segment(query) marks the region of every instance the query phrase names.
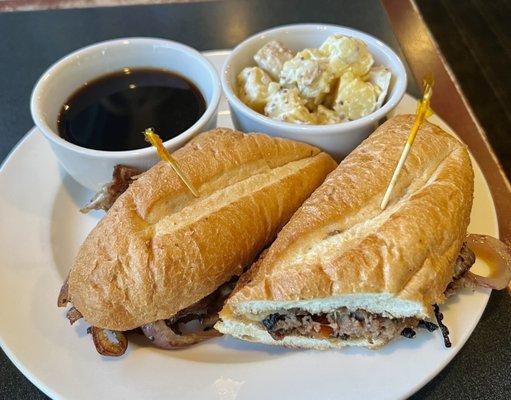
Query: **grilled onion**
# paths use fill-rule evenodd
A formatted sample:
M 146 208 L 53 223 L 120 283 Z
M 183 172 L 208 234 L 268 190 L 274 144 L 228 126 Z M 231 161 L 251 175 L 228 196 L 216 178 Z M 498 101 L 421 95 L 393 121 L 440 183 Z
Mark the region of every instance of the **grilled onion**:
M 499 240 L 490 236 L 477 234 L 469 234 L 467 237 L 467 243 L 470 249 L 474 251 L 477 256 L 488 262 L 491 272 L 489 276 L 485 277 L 475 274 L 469 271 L 466 275 L 467 278 L 473 280 L 477 285 L 497 290 L 503 289 L 507 287 L 511 279 L 511 249 L 505 244 Z
M 212 329 L 207 331 L 203 331 L 195 333 L 189 333 L 181 335 L 177 334 L 166 324 L 165 320 L 161 320 L 146 324 L 141 327 L 146 337 L 156 346 L 165 349 L 177 349 L 189 346 L 211 338 L 222 335 L 217 331 Z
M 71 307 L 68 311 L 66 315 L 66 317 L 70 322 L 71 326 L 72 325 L 77 321 L 82 318 L 83 318 L 82 314 L 74 307 Z
M 127 339 L 123 333 L 121 332 L 104 329 L 96 327 L 91 327 L 90 332 L 92 335 L 94 344 L 99 354 L 107 356 L 120 356 L 125 353 L 128 343 Z
M 69 275 L 65 280 L 60 290 L 57 302 L 57 306 L 60 307 L 65 307 L 69 301 L 68 286 L 68 281 Z

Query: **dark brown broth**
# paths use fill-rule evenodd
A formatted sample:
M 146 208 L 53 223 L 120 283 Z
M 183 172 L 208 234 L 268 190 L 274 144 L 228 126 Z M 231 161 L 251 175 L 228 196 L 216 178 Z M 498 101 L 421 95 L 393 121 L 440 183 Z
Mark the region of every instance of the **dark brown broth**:
M 60 136 L 71 143 L 91 149 L 113 151 L 133 150 L 150 146 L 144 139 L 143 131 L 151 126 L 163 141 L 169 140 L 192 126 L 204 113 L 206 106 L 203 96 L 194 84 L 183 77 L 165 70 L 151 69 L 126 69 L 103 76 L 83 86 L 70 97 L 62 108 L 58 120 L 58 128 Z

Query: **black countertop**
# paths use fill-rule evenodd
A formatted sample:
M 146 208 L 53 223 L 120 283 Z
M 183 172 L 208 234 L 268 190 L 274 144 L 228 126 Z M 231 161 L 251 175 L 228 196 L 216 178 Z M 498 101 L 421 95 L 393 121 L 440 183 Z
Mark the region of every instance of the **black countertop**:
M 511 26 L 508 19 L 511 14 L 511 0 L 474 0 L 461 2 L 454 0 L 416 0 L 419 8 L 446 59 L 456 76 L 479 121 L 483 126 L 494 149 L 509 179 L 511 179 L 511 88 Z
M 119 37 L 142 36 L 162 37 L 182 42 L 200 50 L 231 48 L 249 35 L 273 26 L 292 23 L 319 22 L 346 25 L 371 33 L 399 51 L 399 46 L 392 32 L 385 12 L 379 1 L 303 0 L 238 0 L 200 3 L 32 12 L 0 14 L 0 139 L 0 160 L 4 159 L 10 150 L 33 125 L 28 108 L 31 89 L 42 72 L 55 61 L 73 50 L 95 42 Z M 511 349 L 508 336 L 511 331 L 510 298 L 504 293 L 492 294 L 487 310 L 471 338 L 449 366 L 413 398 L 427 398 L 458 399 L 488 398 L 503 399 L 510 393 Z M 0 399 L 46 399 L 13 365 L 4 353 L 0 351 Z M 407 91 L 417 95 L 417 86 L 412 80 Z

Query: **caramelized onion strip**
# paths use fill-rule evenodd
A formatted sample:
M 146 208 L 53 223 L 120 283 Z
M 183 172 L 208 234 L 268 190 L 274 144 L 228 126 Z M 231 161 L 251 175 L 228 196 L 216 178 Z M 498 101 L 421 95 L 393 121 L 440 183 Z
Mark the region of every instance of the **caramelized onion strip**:
M 70 322 L 71 326 L 72 325 L 77 321 L 83 317 L 81 313 L 74 307 L 71 307 L 68 311 L 66 315 L 66 317 Z
M 477 256 L 488 262 L 491 271 L 490 275 L 486 277 L 475 274 L 469 271 L 466 275 L 467 278 L 473 280 L 477 285 L 497 290 L 505 289 L 511 281 L 511 249 L 504 243 L 497 239 L 487 235 L 473 234 L 467 235 L 467 243 L 470 249 L 475 252 Z
M 96 327 L 91 327 L 89 331 L 92 335 L 94 344 L 99 354 L 107 356 L 120 356 L 124 354 L 127 348 L 128 342 L 126 336 L 121 332 L 104 329 Z
M 186 347 L 214 337 L 222 335 L 218 331 L 211 329 L 211 330 L 194 333 L 191 333 L 180 335 L 176 333 L 166 324 L 165 320 L 159 320 L 142 326 L 141 328 L 147 338 L 156 346 L 165 349 L 177 349 Z
M 69 275 L 65 280 L 60 290 L 57 302 L 57 306 L 60 307 L 66 307 L 66 306 L 69 301 L 68 286 L 68 281 Z

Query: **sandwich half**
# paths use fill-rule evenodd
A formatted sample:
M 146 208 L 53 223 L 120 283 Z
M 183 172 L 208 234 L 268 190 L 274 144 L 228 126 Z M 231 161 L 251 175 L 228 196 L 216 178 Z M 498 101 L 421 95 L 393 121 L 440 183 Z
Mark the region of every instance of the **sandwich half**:
M 379 347 L 401 335 L 411 337 L 419 326 L 433 330 L 436 326 L 432 321 L 435 305 L 442 303 L 450 292 L 460 285 L 463 276 L 474 262 L 474 255 L 465 244 L 473 197 L 473 172 L 467 148 L 455 138 L 434 125 L 426 122 L 422 125 L 385 210 L 379 209 L 381 201 L 414 120 L 413 115 L 393 117 L 383 124 L 339 165 L 294 215 L 268 250 L 240 280 L 221 312 L 216 329 L 244 340 L 291 347 L 323 349 L 353 346 Z
M 164 348 L 181 347 L 208 338 L 213 331 L 188 334 L 181 332 L 181 324 L 197 319 L 206 330 L 210 329 L 232 283 L 270 242 L 303 202 L 337 165 L 329 155 L 310 145 L 259 134 L 246 134 L 226 129 L 216 129 L 198 136 L 172 155 L 200 193 L 199 198 L 194 198 L 169 164 L 162 161 L 135 179 L 113 204 L 106 215 L 90 233 L 82 245 L 59 297 L 59 306 L 72 305 L 67 317 L 73 322 L 82 316 L 90 326 L 99 353 L 118 356 L 124 352 L 127 342 L 122 332 L 140 328 L 153 343 Z

